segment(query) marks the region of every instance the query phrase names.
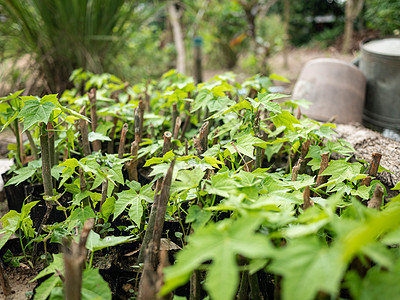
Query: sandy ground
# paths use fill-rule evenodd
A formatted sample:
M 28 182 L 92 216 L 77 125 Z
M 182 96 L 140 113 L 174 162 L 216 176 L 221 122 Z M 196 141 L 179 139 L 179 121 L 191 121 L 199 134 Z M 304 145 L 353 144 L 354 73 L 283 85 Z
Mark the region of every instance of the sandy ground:
M 283 52 L 272 55 L 268 61 L 272 72 L 285 77 L 291 81 L 291 87 L 293 87 L 296 81 L 299 76 L 304 65 L 311 60 L 319 58 L 331 58 L 341 60 L 350 63 L 356 58 L 357 53 L 351 54 L 341 54 L 334 47 L 323 50 L 312 48 L 293 48 L 288 51 L 287 58 L 287 65 L 284 64 L 284 56 Z M 216 75 L 230 71 L 238 74 L 238 80 L 247 78 L 255 74 L 243 74 L 240 70 L 237 69 L 233 70 L 204 70 L 204 80 L 208 80 Z
M 309 61 L 313 59 L 320 58 L 332 58 L 341 60 L 350 63 L 354 58 L 355 60 L 355 55 L 351 54 L 342 54 L 334 48 L 330 48 L 326 50 L 322 50 L 307 48 L 296 48 L 290 50 L 287 55 L 288 59 L 288 64 L 286 68 L 284 65 L 284 57 L 283 53 L 279 53 L 271 57 L 269 61 L 272 71 L 277 74 L 285 77 L 294 82 L 298 77 L 304 65 Z

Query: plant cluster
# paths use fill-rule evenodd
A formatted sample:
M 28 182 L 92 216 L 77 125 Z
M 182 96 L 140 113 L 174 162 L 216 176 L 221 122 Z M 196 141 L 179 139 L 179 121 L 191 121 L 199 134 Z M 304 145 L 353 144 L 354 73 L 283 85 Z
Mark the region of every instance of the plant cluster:
M 152 59 L 156 59 L 159 63 L 168 59 L 168 53 L 160 47 L 158 52 L 153 49 L 158 47 L 160 26 L 150 24 L 154 19 L 155 13 L 164 6 L 148 1 L 137 0 L 133 1 L 118 0 L 112 1 L 86 0 L 68 1 L 64 0 L 48 1 L 31 0 L 27 1 L 14 0 L 10 1 L 0 0 L 0 13 L 1 17 L 0 30 L 7 43 L 0 41 L 1 47 L 6 58 L 17 59 L 24 57 L 24 61 L 29 59 L 33 61 L 29 75 L 33 76 L 35 80 L 27 86 L 33 90 L 38 89 L 40 93 L 49 93 L 62 92 L 67 88 L 71 88 L 68 84 L 68 77 L 75 68 L 82 67 L 95 73 L 112 72 L 120 76 L 135 77 L 144 72 L 159 76 L 168 69 L 157 70 L 157 65 L 150 67 L 153 63 L 151 59 L 147 59 L 147 70 L 142 66 L 143 56 L 150 57 L 147 53 L 151 51 Z M 140 56 L 135 54 L 141 52 Z
M 174 294 L 176 298 L 202 299 L 207 296 L 213 299 L 254 299 L 278 297 L 285 299 L 312 299 L 329 297 L 351 299 L 394 299 L 400 292 L 395 281 L 400 275 L 400 208 L 398 196 L 384 203 L 385 188 L 376 178 L 376 174 L 384 170 L 379 164 L 380 155 L 374 152 L 372 162 L 356 161 L 352 155 L 355 151 L 349 143 L 335 138 L 334 124 L 321 124 L 302 115 L 300 106 L 309 105 L 305 100 L 288 100 L 288 95 L 268 93 L 273 80 L 286 80 L 274 73 L 268 77 L 255 76 L 241 83 L 235 82 L 234 74 L 228 73 L 196 85 L 192 79 L 172 71 L 164 74 L 160 81 L 145 82 L 131 86 L 109 74 L 95 75 L 78 69 L 71 77 L 76 87 L 60 96 L 24 97 L 20 92 L 1 98 L 3 128 L 11 125 L 18 137 L 21 131 L 31 136 L 25 145 L 21 137 L 10 155 L 16 158 L 14 176 L 6 185 L 41 182 L 44 186 L 44 196 L 36 202 L 29 197 L 19 212 L 12 210 L 2 218 L 4 235 L 0 241 L 0 250 L 13 233 L 19 238 L 25 256 L 18 259 L 37 264 L 37 244 L 63 244 L 63 253 L 42 256 L 51 263 L 35 278 L 44 280 L 35 291 L 37 299 L 57 298 L 77 290 L 84 299 L 111 299 L 111 291 L 100 275 L 96 254 L 110 255 L 121 246 L 129 246 L 130 256 L 135 256 L 128 269 L 139 273 L 130 279 L 135 283 L 129 291 L 131 297 L 151 299 L 161 295 Z M 36 228 L 30 213 L 42 202 L 46 203 L 45 218 Z M 47 220 L 54 210 L 62 212 L 62 218 L 47 224 Z M 177 253 L 169 267 L 167 252 Z M 75 286 L 71 289 L 71 278 L 81 278 Z M 76 270 L 83 270 L 83 274 L 72 276 Z

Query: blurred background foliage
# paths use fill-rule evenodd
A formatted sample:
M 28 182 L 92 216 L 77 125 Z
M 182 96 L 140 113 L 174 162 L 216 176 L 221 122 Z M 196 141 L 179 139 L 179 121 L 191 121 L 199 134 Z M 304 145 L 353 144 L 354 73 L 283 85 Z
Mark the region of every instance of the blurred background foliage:
M 248 74 L 269 73 L 268 58 L 288 47 L 316 46 L 325 47 L 334 46 L 343 34 L 345 18 L 345 0 L 311 0 L 305 1 L 283 0 L 182 0 L 178 1 L 114 0 L 0 0 L 0 56 L 1 60 L 0 79 L 0 92 L 4 94 L 19 88 L 24 88 L 30 93 L 62 92 L 72 84 L 68 80 L 73 70 L 80 68 L 97 74 L 112 73 L 126 81 L 140 81 L 158 77 L 167 70 L 175 67 L 177 50 L 171 18 L 167 7 L 172 4 L 178 14 L 178 23 L 183 34 L 187 75 L 192 75 L 193 40 L 197 35 L 203 38 L 203 57 L 204 67 L 210 69 L 237 69 Z M 400 26 L 400 2 L 391 0 L 362 0 L 363 8 L 354 22 L 355 31 L 377 30 L 383 35 L 398 34 Z
M 366 6 L 364 7 L 365 17 L 366 26 L 370 28 L 378 30 L 387 35 L 391 35 L 395 34 L 399 35 L 400 27 L 400 1 L 386 0 L 367 0 Z

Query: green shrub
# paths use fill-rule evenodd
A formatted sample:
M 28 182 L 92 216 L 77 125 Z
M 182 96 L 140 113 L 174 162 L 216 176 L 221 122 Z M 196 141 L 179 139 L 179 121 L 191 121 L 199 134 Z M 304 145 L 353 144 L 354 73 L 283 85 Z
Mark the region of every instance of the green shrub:
M 366 8 L 365 17 L 368 27 L 374 29 L 378 29 L 384 34 L 390 35 L 395 34 L 395 30 L 399 31 L 400 27 L 400 1 L 384 0 L 368 0 L 366 3 Z
M 127 57 L 129 53 L 128 42 L 132 32 L 138 29 L 154 11 L 151 3 L 144 4 L 142 0 L 129 1 L 121 0 L 106 1 L 96 0 L 30 0 L 26 1 L 16 0 L 0 0 L 0 4 L 3 10 L 8 23 L 12 25 L 13 30 L 3 32 L 14 48 L 9 50 L 17 56 L 21 53 L 28 53 L 38 65 L 40 77 L 44 79 L 47 92 L 61 92 L 68 87 L 68 78 L 72 71 L 79 67 L 95 73 L 113 72 L 121 76 L 121 69 L 117 59 L 123 52 Z

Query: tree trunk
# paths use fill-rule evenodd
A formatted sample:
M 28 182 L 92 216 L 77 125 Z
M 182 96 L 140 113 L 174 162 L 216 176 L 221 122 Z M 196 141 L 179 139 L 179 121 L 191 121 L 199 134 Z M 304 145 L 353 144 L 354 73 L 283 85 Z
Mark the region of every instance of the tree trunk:
M 283 23 L 284 29 L 284 35 L 283 54 L 283 67 L 286 69 L 288 69 L 288 57 L 289 31 L 290 11 L 290 0 L 284 0 L 284 25 Z
M 180 18 L 179 13 L 175 5 L 175 2 L 173 2 L 168 6 L 168 10 L 169 18 L 173 31 L 173 36 L 176 49 L 177 53 L 177 61 L 176 68 L 178 72 L 184 74 L 186 68 L 185 63 L 186 57 L 185 53 L 184 40 L 181 24 L 180 25 L 179 18 Z
M 345 53 L 349 52 L 349 51 L 351 47 L 351 43 L 353 32 L 353 21 L 355 20 L 348 18 L 350 17 L 346 17 L 345 26 L 345 30 L 343 39 L 342 52 Z M 349 0 L 348 2 L 350 2 Z
M 345 53 L 350 51 L 351 49 L 351 44 L 353 33 L 353 24 L 355 20 L 361 11 L 364 3 L 364 0 L 348 0 L 346 1 L 345 12 L 345 30 L 343 39 L 342 52 Z

